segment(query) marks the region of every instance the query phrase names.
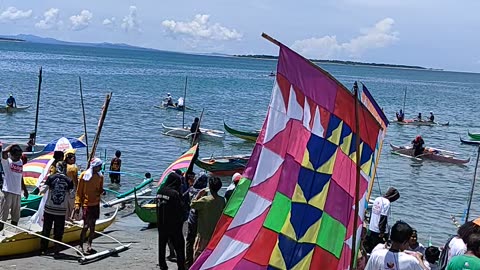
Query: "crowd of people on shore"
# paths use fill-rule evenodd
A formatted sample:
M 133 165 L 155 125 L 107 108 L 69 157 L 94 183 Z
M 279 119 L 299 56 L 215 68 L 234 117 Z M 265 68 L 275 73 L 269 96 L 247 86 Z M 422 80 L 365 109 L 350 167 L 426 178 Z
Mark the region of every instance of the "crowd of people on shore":
M 368 228 L 362 242 L 360 255 L 357 266 L 357 270 L 382 270 L 386 269 L 399 270 L 480 270 L 480 218 L 467 222 L 459 227 L 456 235 L 450 237 L 442 247 L 428 246 L 427 248 L 418 242 L 418 238 L 417 231 L 404 221 L 397 221 L 389 230 L 388 219 L 391 209 L 391 204 L 400 198 L 400 194 L 395 188 L 391 187 L 384 195 L 376 198 L 372 207 Z

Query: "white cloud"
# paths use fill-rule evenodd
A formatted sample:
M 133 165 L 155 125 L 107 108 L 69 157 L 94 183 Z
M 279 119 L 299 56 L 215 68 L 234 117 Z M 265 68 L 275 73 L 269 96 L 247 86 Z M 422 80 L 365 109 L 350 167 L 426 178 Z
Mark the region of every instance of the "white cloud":
M 165 20 L 161 23 L 170 33 L 192 37 L 198 39 L 223 40 L 238 40 L 242 38 L 242 34 L 238 32 L 234 29 L 229 29 L 223 26 L 218 23 L 213 24 L 209 22 L 210 15 L 197 14 L 193 20 L 189 22 L 185 22 L 170 20 Z
M 326 36 L 319 38 L 312 38 L 294 41 L 292 48 L 307 57 L 314 58 L 327 58 L 343 56 L 347 55 L 351 57 L 360 57 L 366 51 L 370 49 L 386 47 L 392 44 L 398 40 L 399 33 L 394 31 L 393 28 L 394 20 L 391 18 L 386 18 L 376 23 L 373 27 L 361 31 L 361 35 L 357 37 L 353 38 L 349 41 L 344 43 L 339 43 L 335 36 Z
M 113 17 L 111 18 L 107 18 L 103 20 L 102 24 L 105 26 L 110 26 L 114 24 L 116 19 L 117 18 Z
M 17 9 L 18 8 L 12 7 L 8 7 L 7 9 L 0 14 L 0 21 L 12 21 L 30 18 L 32 14 L 32 10 L 25 10 L 25 11 Z
M 92 18 L 93 18 L 93 14 L 89 11 L 87 10 L 83 10 L 79 13 L 81 14 L 71 16 L 70 19 L 71 25 L 71 29 L 75 31 L 79 31 L 84 29 L 88 27 Z
M 140 23 L 137 16 L 137 7 L 135 6 L 130 6 L 129 9 L 129 14 L 122 19 L 121 28 L 126 32 L 132 32 L 136 31 L 141 32 Z
M 47 30 L 49 29 L 53 29 L 57 28 L 62 25 L 63 22 L 60 20 L 59 15 L 59 9 L 55 8 L 51 8 L 45 12 L 43 16 L 43 19 L 41 20 L 37 23 L 35 25 L 36 28 Z

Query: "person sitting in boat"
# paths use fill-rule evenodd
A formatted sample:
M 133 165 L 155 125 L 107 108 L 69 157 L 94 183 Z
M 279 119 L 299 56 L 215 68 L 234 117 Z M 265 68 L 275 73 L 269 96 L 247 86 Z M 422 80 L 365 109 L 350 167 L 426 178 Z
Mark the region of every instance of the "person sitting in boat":
M 430 115 L 428 119 L 430 122 L 434 122 L 434 115 L 432 111 L 430 111 Z
M 175 104 L 179 109 L 183 109 L 184 107 L 184 99 L 183 97 L 179 97 L 177 103 Z
M 8 99 L 6 100 L 6 104 L 8 107 L 15 108 L 17 107 L 15 98 L 14 98 L 12 94 L 10 94 Z
M 171 95 L 169 94 L 171 93 L 167 93 L 167 97 L 165 99 L 167 106 L 174 106 L 173 100 Z
M 416 116 L 418 117 L 414 120 L 418 121 L 422 121 L 422 114 L 420 113 Z
M 400 111 L 396 113 L 396 117 L 398 122 L 403 122 L 404 118 L 404 114 L 401 108 Z
M 414 155 L 415 157 L 423 154 L 425 150 L 424 144 L 425 144 L 423 139 L 419 134 L 412 142 L 413 147 L 414 151 Z

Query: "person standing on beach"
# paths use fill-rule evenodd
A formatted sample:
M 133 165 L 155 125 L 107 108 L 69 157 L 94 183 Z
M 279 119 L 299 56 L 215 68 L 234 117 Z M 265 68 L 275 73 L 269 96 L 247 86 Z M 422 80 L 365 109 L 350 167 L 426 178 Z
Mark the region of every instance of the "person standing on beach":
M 25 198 L 28 198 L 28 191 L 24 183 L 23 176 L 23 163 L 21 159 L 22 154 L 22 150 L 19 145 L 14 144 L 7 147 L 2 151 L 1 164 L 3 168 L 4 175 L 4 179 L 2 187 L 2 192 L 0 192 L 0 217 L 3 222 L 6 222 L 9 214 L 11 215 L 11 225 L 17 225 L 20 218 L 21 197 L 22 191 Z M 0 232 L 4 227 L 4 223 L 0 223 Z M 2 146 L 0 142 L 0 151 L 2 150 Z
M 157 217 L 158 239 L 158 254 L 159 266 L 161 270 L 165 270 L 168 269 L 165 258 L 167 243 L 170 241 L 175 251 L 178 270 L 185 270 L 185 241 L 183 235 L 183 224 L 185 215 L 183 210 L 184 208 L 180 190 L 181 186 L 181 180 L 179 175 L 173 172 L 169 174 L 163 186 L 157 191 Z M 171 255 L 173 252 L 171 249 L 170 251 Z
M 474 233 L 469 236 L 467 243 L 467 251 L 462 255 L 457 256 L 451 259 L 446 269 L 449 270 L 480 270 L 480 234 Z
M 383 243 L 388 239 L 388 234 L 389 230 L 388 225 L 388 217 L 390 214 L 390 204 L 400 198 L 400 194 L 394 187 L 390 187 L 387 191 L 384 196 L 378 197 L 374 201 L 371 214 L 369 226 L 369 233 L 366 240 L 366 249 L 367 253 L 371 253 L 372 251 L 378 244 Z
M 65 175 L 66 169 L 66 163 L 62 162 L 58 162 L 56 165 L 56 173 L 48 177 L 45 183 L 40 190 L 40 194 L 44 194 L 47 189 L 49 190 L 48 197 L 44 207 L 44 215 L 42 235 L 50 238 L 50 234 L 53 224 L 54 230 L 54 239 L 58 241 L 62 241 L 64 230 L 67 206 L 68 206 L 68 201 L 70 197 L 70 192 L 74 186 L 72 180 Z M 48 247 L 48 240 L 41 238 L 41 250 L 45 255 Z M 59 254 L 59 246 L 55 242 L 55 255 Z
M 191 208 L 196 210 L 198 214 L 197 236 L 195 241 L 194 254 L 196 260 L 206 247 L 212 236 L 217 223 L 222 213 L 225 206 L 225 198 L 219 195 L 218 192 L 221 189 L 222 185 L 220 178 L 216 177 L 210 177 L 208 179 L 210 195 L 205 196 L 209 190 L 203 189 L 199 191 L 195 198 L 191 203 Z
M 76 189 L 78 185 L 78 168 L 76 164 L 76 152 L 74 149 L 70 149 L 65 151 L 65 158 L 64 160 L 66 164 L 66 176 L 70 179 L 72 180 L 73 185 L 73 189 L 68 195 L 68 202 L 66 214 L 65 219 L 71 221 L 72 219 L 72 214 L 74 210 L 75 199 L 75 195 Z
M 120 184 L 120 173 L 119 173 L 121 169 L 121 158 L 120 160 L 121 155 L 121 151 L 117 150 L 115 153 L 115 156 L 116 157 L 112 158 L 110 166 L 110 172 L 109 176 L 112 184 Z
M 56 173 L 56 164 L 59 162 L 63 162 L 64 160 L 64 152 L 62 151 L 54 151 L 54 155 L 53 156 L 54 160 L 49 169 L 49 174 L 46 176 L 51 175 L 52 175 Z
M 77 217 L 82 207 L 83 220 L 84 222 L 80 238 L 80 248 L 83 253 L 83 247 L 87 230 L 90 231 L 87 245 L 86 254 L 90 254 L 92 251 L 92 243 L 95 233 L 95 225 L 96 221 L 99 217 L 100 211 L 100 198 L 104 191 L 103 187 L 104 177 L 100 171 L 103 163 L 99 158 L 94 158 L 91 162 L 89 168 L 80 175 L 75 200 L 75 209 L 74 213 Z

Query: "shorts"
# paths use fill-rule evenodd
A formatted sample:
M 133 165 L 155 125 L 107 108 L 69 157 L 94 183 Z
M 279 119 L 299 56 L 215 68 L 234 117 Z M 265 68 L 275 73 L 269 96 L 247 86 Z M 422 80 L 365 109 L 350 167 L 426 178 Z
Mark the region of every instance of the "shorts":
M 94 206 L 91 206 L 83 207 L 83 219 L 85 222 L 92 221 L 97 221 L 95 220 L 99 219 L 100 213 L 100 206 L 98 205 Z
M 20 218 L 21 199 L 21 195 L 15 194 L 8 192 L 1 192 L 0 190 L 0 219 L 5 222 L 8 218 L 9 213 L 11 216 L 11 220 L 14 222 L 18 222 Z

